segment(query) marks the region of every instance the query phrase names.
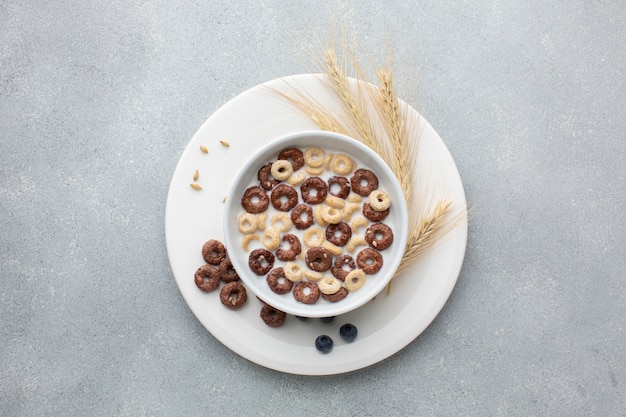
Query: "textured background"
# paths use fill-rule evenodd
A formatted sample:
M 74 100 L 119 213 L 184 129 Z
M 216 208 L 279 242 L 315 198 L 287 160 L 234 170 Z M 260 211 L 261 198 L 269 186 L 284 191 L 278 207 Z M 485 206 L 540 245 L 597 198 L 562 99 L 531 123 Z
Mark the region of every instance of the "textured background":
M 453 296 L 428 330 L 405 349 L 377 365 L 345 375 L 313 378 L 281 374 L 242 359 L 214 339 L 193 316 L 180 295 L 170 271 L 164 241 L 164 210 L 169 181 L 183 148 L 203 121 L 229 99 L 256 84 L 281 76 L 310 71 L 290 26 L 299 27 L 305 35 L 326 32 L 333 5 L 329 2 L 237 1 L 34 1 L 0 0 L 0 414 L 6 416 L 283 415 L 287 416 L 516 415 L 626 415 L 626 281 L 626 57 L 626 3 L 615 1 L 353 1 L 351 16 L 364 46 L 375 54 L 389 38 L 396 45 L 399 69 L 416 56 L 420 70 L 420 108 L 445 141 L 458 165 L 473 213 L 465 262 Z

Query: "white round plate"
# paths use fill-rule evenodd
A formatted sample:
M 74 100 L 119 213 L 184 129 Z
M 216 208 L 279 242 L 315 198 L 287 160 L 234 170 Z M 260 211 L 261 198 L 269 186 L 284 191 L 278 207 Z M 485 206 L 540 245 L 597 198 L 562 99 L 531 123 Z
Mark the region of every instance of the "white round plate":
M 302 321 L 289 315 L 284 325 L 275 329 L 266 326 L 259 316 L 262 303 L 251 294 L 243 308 L 236 311 L 227 309 L 219 301 L 219 290 L 204 294 L 194 285 L 194 271 L 204 263 L 200 249 L 205 241 L 212 238 L 223 241 L 222 219 L 225 197 L 233 180 L 241 167 L 259 148 L 275 139 L 297 131 L 317 129 L 310 121 L 269 91 L 268 87 L 283 88 L 286 81 L 303 89 L 315 99 L 324 102 L 332 100 L 316 75 L 304 74 L 271 81 L 240 94 L 218 110 L 201 126 L 184 151 L 174 172 L 168 193 L 165 217 L 165 231 L 168 256 L 176 282 L 186 302 L 194 314 L 211 334 L 236 353 L 260 365 L 283 372 L 307 375 L 328 375 L 353 371 L 376 363 L 394 354 L 419 336 L 443 308 L 453 289 L 462 265 L 467 241 L 467 220 L 463 222 L 445 239 L 426 253 L 403 274 L 395 278 L 389 295 L 384 291 L 364 306 L 338 317 L 332 323 L 324 323 L 317 319 Z M 419 151 L 416 188 L 422 187 L 429 173 L 436 172 L 436 178 L 449 192 L 449 196 L 457 207 L 467 207 L 461 179 L 453 159 L 440 137 L 424 119 L 420 118 L 421 139 Z M 328 354 L 319 354 L 314 345 L 315 337 L 327 333 L 334 341 L 334 349 Z M 353 343 L 344 342 L 339 335 L 339 326 L 349 322 L 357 326 L 359 334 Z M 200 173 L 197 182 L 204 188 L 198 192 L 190 187 L 196 169 Z M 208 155 L 199 150 L 201 145 L 208 147 Z M 228 141 L 229 148 L 220 144 L 220 140 Z

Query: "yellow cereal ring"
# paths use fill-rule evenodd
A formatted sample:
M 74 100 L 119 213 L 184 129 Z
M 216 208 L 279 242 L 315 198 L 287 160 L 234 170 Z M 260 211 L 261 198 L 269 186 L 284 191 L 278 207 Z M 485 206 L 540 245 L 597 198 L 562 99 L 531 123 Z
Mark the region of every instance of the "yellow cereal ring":
M 276 180 L 283 181 L 287 180 L 293 173 L 293 168 L 290 162 L 286 160 L 278 160 L 272 163 L 270 171 L 271 174 Z
M 366 218 L 362 217 L 357 217 L 350 223 L 351 229 L 352 227 L 353 232 L 358 233 L 358 228 L 363 227 L 367 226 L 369 222 Z
M 266 213 L 261 213 L 257 215 L 257 226 L 258 230 L 263 231 L 265 231 L 266 227 L 266 223 L 267 215 Z
M 314 219 L 316 223 L 323 227 L 327 226 L 328 224 L 324 219 L 321 214 L 322 209 L 324 205 L 316 205 L 314 209 Z
M 347 155 L 343 154 L 337 154 L 333 160 L 331 167 L 334 172 L 339 175 L 346 175 L 350 173 L 353 169 L 355 165 L 353 160 Z
M 350 291 L 356 291 L 361 288 L 365 284 L 366 276 L 363 270 L 359 269 L 354 269 L 348 273 L 348 274 L 345 278 L 344 284 L 346 288 Z
M 343 250 L 341 247 L 337 246 L 332 243 L 328 241 L 325 241 L 322 246 L 323 247 L 329 251 L 334 256 L 338 256 L 342 254 Z
M 316 176 L 320 175 L 324 172 L 324 168 L 322 167 L 317 167 L 317 168 L 306 165 L 305 168 L 306 173 L 310 174 L 308 175 Z
M 291 175 L 286 181 L 289 185 L 295 186 L 299 185 L 305 180 L 306 176 L 307 175 L 303 172 L 299 172 Z
M 344 220 L 349 221 L 351 220 L 352 214 L 361 210 L 361 205 L 356 203 L 350 203 L 344 208 L 343 212 L 343 216 Z
M 334 294 L 341 289 L 342 286 L 339 280 L 331 276 L 327 276 L 323 278 L 318 282 L 318 287 L 320 291 L 324 294 Z
M 330 165 L 334 155 L 331 153 L 330 153 L 326 155 L 324 162 L 324 169 L 327 171 L 331 170 L 330 169 Z
M 324 221 L 330 224 L 336 224 L 341 222 L 343 218 L 343 214 L 342 210 L 332 207 L 325 205 L 320 209 L 320 215 Z
M 342 209 L 345 207 L 345 203 L 344 199 L 334 196 L 329 194 L 326 199 L 325 202 L 328 206 L 340 209 Z
M 303 240 L 305 244 L 309 247 L 314 247 L 321 246 L 325 239 L 325 234 L 322 229 L 317 227 L 313 227 L 306 230 L 303 235 Z
M 247 234 L 252 233 L 257 230 L 257 219 L 255 215 L 247 212 L 241 214 L 238 218 L 238 227 L 239 231 L 243 234 Z
M 369 203 L 372 208 L 376 211 L 384 211 L 390 207 L 391 202 L 390 198 L 387 193 L 379 189 L 372 191 L 369 196 Z
M 321 167 L 324 163 L 325 152 L 323 149 L 316 147 L 312 147 L 305 150 L 304 155 L 305 164 L 311 167 L 317 168 Z
M 294 262 L 286 262 L 283 268 L 285 276 L 289 281 L 293 282 L 297 282 L 301 281 L 303 276 L 303 272 L 301 268 L 298 263 Z
M 250 234 L 243 237 L 241 243 L 242 248 L 247 252 L 249 251 L 249 244 L 251 240 L 259 240 L 259 236 L 256 234 Z
M 346 250 L 350 253 L 354 253 L 354 252 L 358 246 L 363 246 L 367 245 L 367 243 L 363 237 L 359 236 L 353 236 L 350 240 L 346 245 Z
M 322 279 L 324 275 L 320 272 L 318 272 L 314 271 L 308 269 L 304 270 L 304 277 L 306 277 L 309 281 L 313 281 L 316 282 Z
M 347 201 L 349 202 L 358 203 L 362 201 L 362 197 L 357 194 L 353 193 L 352 193 L 347 197 Z
M 267 228 L 264 233 L 262 242 L 265 247 L 269 250 L 273 250 L 279 247 L 280 243 L 280 233 L 274 228 Z
M 284 233 L 288 231 L 292 228 L 292 222 L 289 213 L 278 213 L 273 215 L 270 222 L 272 227 L 276 228 L 279 232 Z

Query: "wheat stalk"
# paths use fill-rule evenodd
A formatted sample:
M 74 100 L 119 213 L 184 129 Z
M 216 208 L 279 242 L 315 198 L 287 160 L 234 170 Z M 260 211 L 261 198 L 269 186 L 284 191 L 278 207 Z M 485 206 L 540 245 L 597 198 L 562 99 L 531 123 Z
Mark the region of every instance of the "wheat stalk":
M 335 48 L 329 47 L 324 53 L 325 70 L 329 83 L 342 102 L 353 126 L 364 144 L 369 147 L 386 160 L 386 153 L 377 139 L 372 128 L 371 119 L 367 116 L 366 112 L 358 98 L 360 96 L 354 94 L 345 71 L 338 63 L 337 54 Z M 361 82 L 357 78 L 357 88 Z

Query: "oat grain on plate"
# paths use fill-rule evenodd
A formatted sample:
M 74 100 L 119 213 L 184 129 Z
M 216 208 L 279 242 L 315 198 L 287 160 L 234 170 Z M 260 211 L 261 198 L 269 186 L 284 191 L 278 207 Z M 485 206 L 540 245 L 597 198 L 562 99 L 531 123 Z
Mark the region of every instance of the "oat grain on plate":
M 195 190 L 202 190 L 202 188 L 199 184 L 195 183 L 191 183 L 190 186 Z
M 193 180 L 196 181 L 198 180 L 199 176 L 199 172 L 200 171 L 196 170 L 193 175 Z
M 224 140 L 220 140 L 220 144 L 225 147 L 230 147 L 230 146 L 229 142 L 228 142 Z
M 200 148 L 200 149 L 203 153 L 208 154 L 208 150 L 206 146 L 205 145 L 201 145 Z

